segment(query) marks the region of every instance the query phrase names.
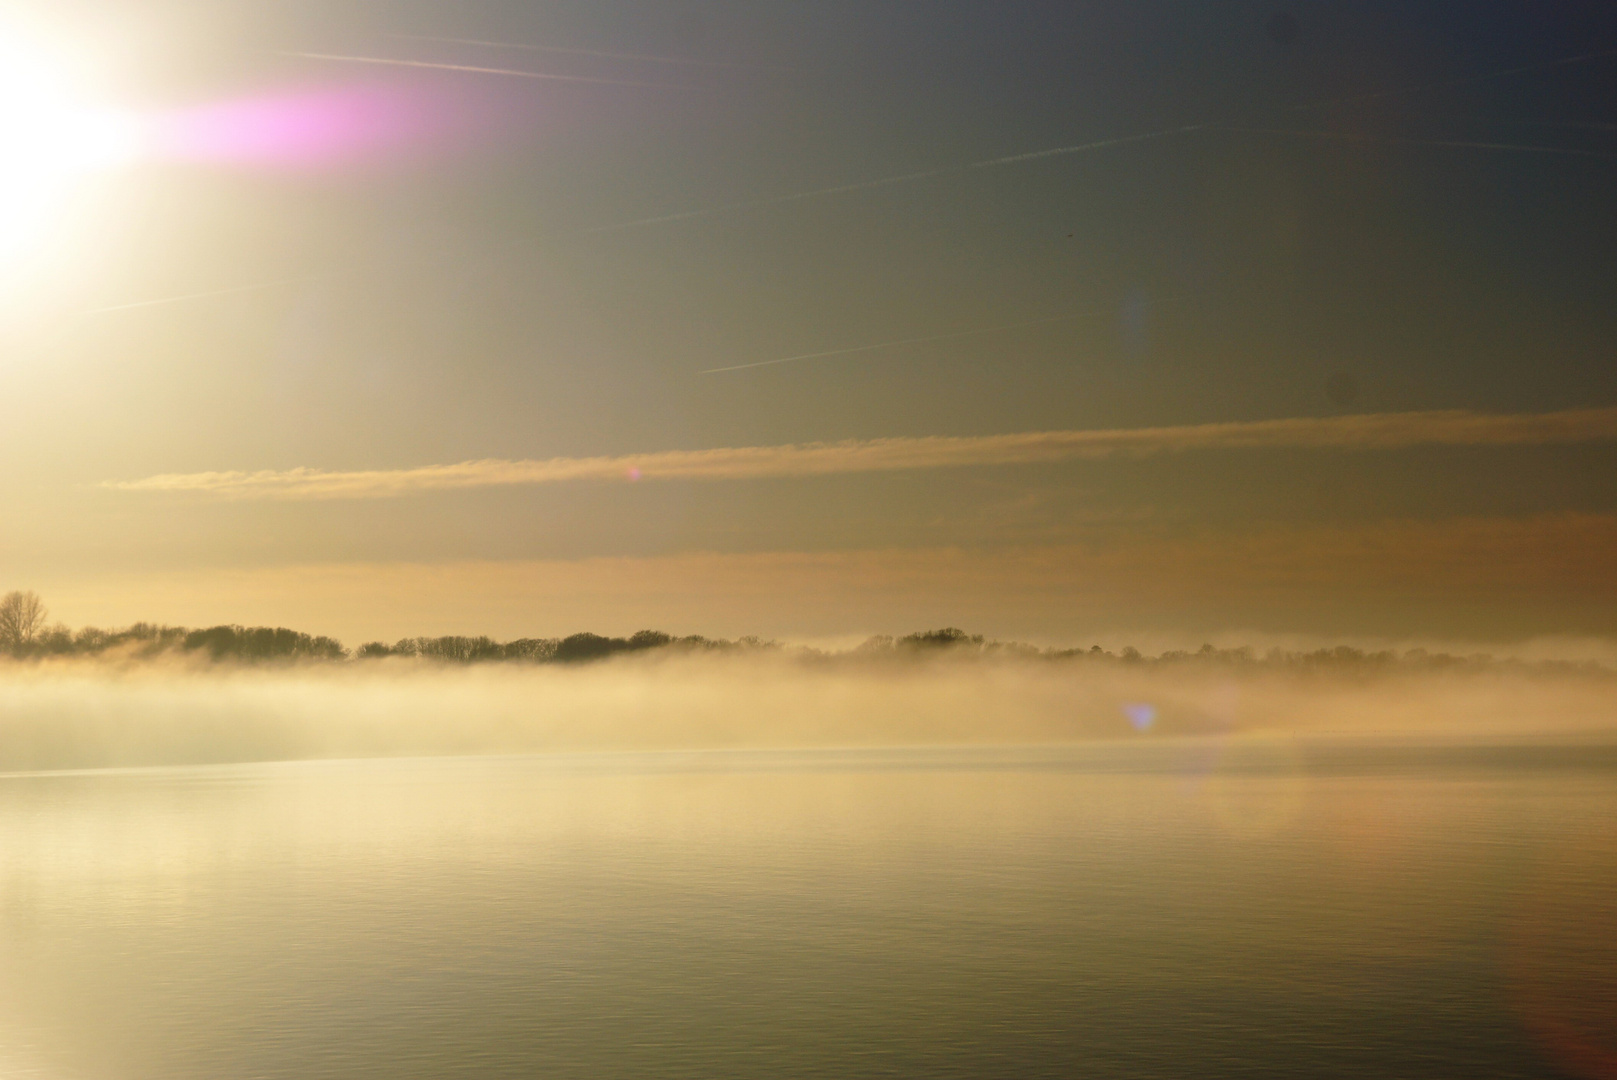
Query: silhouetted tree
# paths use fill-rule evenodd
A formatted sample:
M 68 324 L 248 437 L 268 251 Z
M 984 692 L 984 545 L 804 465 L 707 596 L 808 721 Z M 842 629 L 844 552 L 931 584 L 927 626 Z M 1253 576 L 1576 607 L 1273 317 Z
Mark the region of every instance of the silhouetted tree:
M 318 637 L 284 628 L 245 627 L 226 625 L 188 632 L 182 646 L 187 651 L 206 650 L 213 659 L 265 660 L 270 659 L 339 659 L 346 656 L 346 650 L 334 638 Z
M 945 648 L 972 645 L 981 646 L 984 640 L 981 635 L 969 635 L 956 627 L 947 627 L 942 629 L 913 633 L 900 639 L 897 644 L 909 648 Z
M 473 638 L 460 636 L 448 636 L 435 639 L 418 639 L 419 655 L 438 657 L 442 659 L 461 662 L 502 659 L 503 651 L 500 645 L 487 636 Z
M 13 591 L 0 598 L 0 645 L 14 651 L 19 651 L 32 642 L 44 623 L 48 612 L 39 596 L 31 591 Z
M 58 624 L 40 630 L 32 643 L 32 651 L 54 655 L 66 655 L 75 652 L 74 635 L 66 625 Z
M 558 644 L 554 657 L 558 661 L 576 661 L 602 658 L 627 648 L 629 643 L 625 639 L 605 637 L 589 632 L 581 632 L 562 639 Z
M 628 640 L 628 647 L 637 650 L 661 647 L 672 643 L 675 639 L 669 634 L 652 630 L 643 630 L 635 633 Z M 703 639 L 697 638 L 699 643 Z
M 528 639 L 524 638 L 509 642 L 504 645 L 505 658 L 513 660 L 523 660 L 537 662 L 555 659 L 560 643 L 558 639 Z

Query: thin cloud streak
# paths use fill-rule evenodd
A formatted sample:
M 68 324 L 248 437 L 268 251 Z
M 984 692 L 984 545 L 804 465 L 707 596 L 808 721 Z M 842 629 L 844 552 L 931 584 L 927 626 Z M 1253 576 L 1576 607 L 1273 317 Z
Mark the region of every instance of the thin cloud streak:
M 1543 445 L 1617 441 L 1617 407 L 1534 414 L 1494 415 L 1455 410 L 1222 423 L 1138 429 L 1048 431 L 991 436 L 897 438 L 539 460 L 479 460 L 395 470 L 331 471 L 307 468 L 158 475 L 131 481 L 110 481 L 101 486 L 128 492 L 194 492 L 238 499 L 306 500 L 388 498 L 430 491 L 576 481 L 660 479 L 729 480 L 814 476 L 956 467 L 1023 465 L 1200 450 L 1291 449 L 1360 451 L 1396 449 L 1427 445 L 1470 446 Z
M 1088 311 L 1066 315 L 935 335 L 893 340 L 877 343 L 702 370 L 697 373 L 703 375 L 722 373 L 808 360 L 850 355 L 909 345 L 956 339 L 1030 327 L 1094 317 L 1105 313 L 1098 311 Z
M 1520 119 L 1489 117 L 1470 117 L 1469 122 L 1480 124 L 1511 126 L 1541 127 L 1612 132 L 1617 132 L 1617 123 L 1564 120 Z
M 1445 148 L 1468 149 L 1581 157 L 1605 161 L 1617 161 L 1617 155 L 1584 149 L 1462 140 L 1445 140 L 1382 136 L 1349 132 L 1313 131 L 1284 128 L 1221 125 L 1220 130 L 1244 133 L 1281 135 L 1285 136 Z
M 605 78 L 543 73 L 521 70 L 386 58 L 288 51 L 277 51 L 275 55 L 293 58 L 338 62 L 449 71 L 541 80 L 562 81 L 656 89 L 685 89 L 677 84 L 643 82 Z
M 734 211 L 778 205 L 962 173 L 977 169 L 994 167 L 1096 150 L 1179 134 L 1208 130 L 1271 131 L 1275 133 L 1300 135 L 1313 134 L 1279 129 L 1243 128 L 1211 121 L 1065 147 L 1061 147 L 840 185 L 622 222 L 582 230 L 582 235 L 597 234 L 696 219 Z M 1341 104 L 1386 99 L 1461 86 L 1530 72 L 1571 66 L 1616 55 L 1617 50 L 1605 50 L 1460 78 L 1437 84 L 1399 88 L 1290 105 L 1290 111 L 1301 111 Z M 1434 142 L 1427 145 L 1433 145 L 1583 156 L 1604 159 L 1608 156 L 1592 152 L 1499 144 Z M 467 44 L 493 45 L 497 43 L 463 41 Z
M 1075 154 L 1207 129 L 1211 124 L 1195 124 L 1080 144 L 1000 157 L 974 162 L 756 199 L 584 229 L 583 234 L 597 234 L 712 216 L 733 211 L 777 205 L 906 183 L 925 179 L 962 174 L 970 171 Z
M 1532 72 L 1576 65 L 1617 55 L 1617 49 L 1609 49 L 1462 77 L 1447 81 L 1317 100 L 1294 105 L 1289 108 L 1295 111 L 1394 98 L 1421 93 L 1434 92 Z
M 461 38 L 403 34 L 389 34 L 385 36 L 393 40 L 414 41 L 519 51 L 595 57 L 599 58 L 693 66 L 730 68 L 744 66 L 730 62 L 636 54 L 627 54 L 596 50 Z
M 85 310 L 80 315 L 88 316 L 177 303 L 198 299 L 265 290 L 299 283 L 304 279 L 286 279 L 278 281 L 255 284 L 127 303 Z

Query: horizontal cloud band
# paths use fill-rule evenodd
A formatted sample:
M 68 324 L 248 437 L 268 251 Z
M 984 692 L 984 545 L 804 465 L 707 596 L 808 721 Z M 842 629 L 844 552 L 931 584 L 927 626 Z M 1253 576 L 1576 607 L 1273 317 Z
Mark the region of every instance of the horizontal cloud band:
M 384 498 L 436 490 L 588 480 L 691 479 L 710 480 L 791 477 L 968 466 L 1031 464 L 1209 449 L 1265 449 L 1276 448 L 1378 450 L 1430 445 L 1467 446 L 1542 445 L 1617 441 L 1617 407 L 1533 414 L 1491 415 L 1456 410 L 1289 419 L 1133 429 L 1054 431 L 974 437 L 917 437 L 649 453 L 636 455 L 530 460 L 479 460 L 395 470 L 329 471 L 307 468 L 167 474 L 103 485 L 123 491 L 199 492 L 235 498 L 314 499 Z

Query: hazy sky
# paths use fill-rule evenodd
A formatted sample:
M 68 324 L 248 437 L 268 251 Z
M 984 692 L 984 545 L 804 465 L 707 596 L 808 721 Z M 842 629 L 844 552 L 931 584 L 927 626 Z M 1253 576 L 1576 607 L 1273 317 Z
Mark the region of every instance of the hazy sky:
M 52 2 L 3 8 L 0 92 L 0 162 L 28 177 L 0 186 L 0 588 L 36 588 L 66 622 L 283 623 L 354 640 L 422 633 L 558 634 L 576 630 L 831 635 L 954 623 L 992 634 L 1068 641 L 1115 629 L 1495 638 L 1617 634 L 1617 8 L 1603 3 L 782 2 Z M 114 117 L 129 140 L 91 163 L 73 158 L 79 117 Z M 1147 429 L 1166 435 L 1060 435 L 1007 452 L 989 436 Z M 434 465 L 559 459 L 544 465 L 477 465 L 440 484 Z M 1351 416 L 1407 412 L 1392 439 Z M 849 439 L 904 441 L 825 451 L 768 449 Z M 334 492 L 294 470 L 365 475 Z

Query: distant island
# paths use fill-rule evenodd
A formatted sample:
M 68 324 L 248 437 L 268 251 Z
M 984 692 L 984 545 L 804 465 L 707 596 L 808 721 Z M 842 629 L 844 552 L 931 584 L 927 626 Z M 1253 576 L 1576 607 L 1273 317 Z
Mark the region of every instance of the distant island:
M 46 625 L 46 607 L 33 592 L 11 592 L 0 598 L 0 655 L 17 662 L 58 658 L 113 658 L 134 661 L 180 656 L 211 663 L 363 663 L 395 658 L 460 665 L 484 663 L 570 664 L 635 654 L 781 654 L 813 659 L 897 659 L 941 656 L 1096 662 L 1126 665 L 1217 665 L 1240 668 L 1348 673 L 1402 670 L 1504 670 L 1550 674 L 1617 674 L 1605 666 L 1591 661 L 1501 659 L 1485 654 L 1458 655 L 1421 649 L 1368 651 L 1345 646 L 1304 651 L 1203 646 L 1197 651 L 1173 650 L 1149 657 L 1131 646 L 1112 653 L 1097 645 L 1086 648 L 1043 648 L 1026 643 L 994 641 L 950 626 L 901 636 L 878 635 L 839 653 L 748 636 L 733 640 L 643 630 L 624 638 L 581 632 L 558 638 L 522 638 L 502 642 L 487 636 L 410 637 L 389 644 L 373 640 L 351 651 L 335 638 L 282 628 L 223 625 L 197 629 L 141 622 L 115 630 Z

